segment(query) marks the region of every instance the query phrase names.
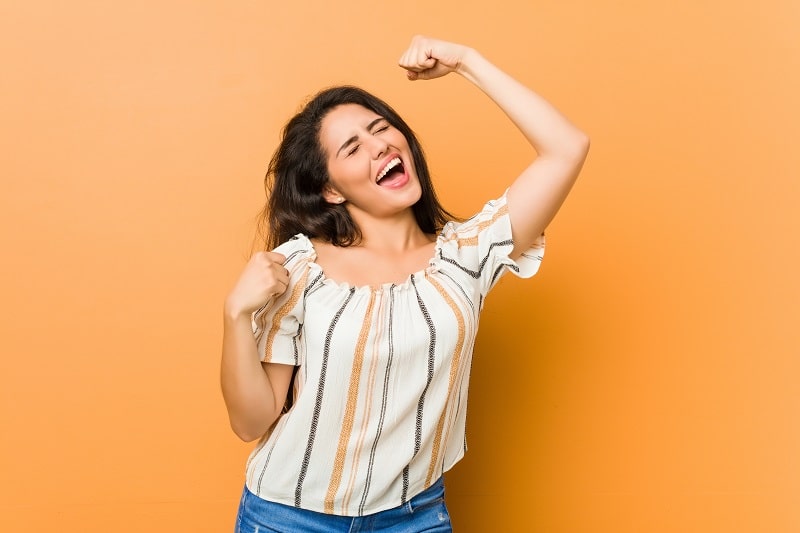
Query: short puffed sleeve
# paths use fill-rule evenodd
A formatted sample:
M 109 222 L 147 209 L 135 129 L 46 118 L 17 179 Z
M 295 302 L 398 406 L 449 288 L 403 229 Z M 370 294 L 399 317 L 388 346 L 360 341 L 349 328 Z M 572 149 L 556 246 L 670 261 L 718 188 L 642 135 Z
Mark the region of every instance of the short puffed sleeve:
M 455 267 L 477 283 L 481 294 L 485 296 L 505 272 L 509 271 L 522 278 L 528 278 L 534 275 L 538 270 L 544 254 L 545 238 L 543 233 L 517 260 L 512 260 L 508 255 L 514 248 L 507 200 L 505 192 L 500 198 L 488 201 L 478 213 L 462 223 L 449 222 L 444 228 L 441 235 L 439 258 Z
M 305 307 L 304 296 L 313 249 L 307 239 L 298 236 L 282 244 L 272 251 L 283 254 L 286 258 L 284 265 L 289 272 L 289 283 L 285 292 L 269 301 L 253 314 L 252 321 L 259 357 L 262 362 L 292 365 L 302 365 L 305 357 L 302 339 L 302 328 Z

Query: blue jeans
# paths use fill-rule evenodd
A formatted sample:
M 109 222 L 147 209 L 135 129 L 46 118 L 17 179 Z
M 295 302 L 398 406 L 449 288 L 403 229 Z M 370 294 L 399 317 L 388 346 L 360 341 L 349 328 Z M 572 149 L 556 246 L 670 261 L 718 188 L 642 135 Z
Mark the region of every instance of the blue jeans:
M 240 504 L 236 524 L 235 533 L 369 533 L 452 533 L 449 515 L 445 505 L 443 478 L 438 481 L 403 505 L 373 514 L 359 517 L 342 516 L 315 512 L 264 500 L 255 495 L 245 487 Z

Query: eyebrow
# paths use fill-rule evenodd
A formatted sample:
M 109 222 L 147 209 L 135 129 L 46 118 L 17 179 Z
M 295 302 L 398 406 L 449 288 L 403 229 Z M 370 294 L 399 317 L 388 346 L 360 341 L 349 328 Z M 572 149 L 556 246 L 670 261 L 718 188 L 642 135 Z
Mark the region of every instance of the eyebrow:
M 345 141 L 341 146 L 336 154 L 337 158 L 341 152 L 354 143 L 358 141 L 358 136 L 354 135 Z M 370 131 L 375 125 L 384 120 L 387 120 L 383 117 L 378 117 L 369 123 L 366 128 L 367 131 Z

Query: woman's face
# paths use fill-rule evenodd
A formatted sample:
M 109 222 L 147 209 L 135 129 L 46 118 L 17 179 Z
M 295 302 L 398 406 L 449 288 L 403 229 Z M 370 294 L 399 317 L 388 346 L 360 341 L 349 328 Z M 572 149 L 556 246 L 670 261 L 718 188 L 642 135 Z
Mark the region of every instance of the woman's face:
M 356 104 L 343 104 L 332 109 L 322 120 L 320 131 L 320 142 L 326 157 L 330 181 L 323 193 L 326 200 L 331 203 L 345 203 L 353 215 L 355 210 L 379 217 L 394 215 L 413 206 L 421 198 L 421 189 L 408 143 L 404 135 L 381 116 L 368 109 Z

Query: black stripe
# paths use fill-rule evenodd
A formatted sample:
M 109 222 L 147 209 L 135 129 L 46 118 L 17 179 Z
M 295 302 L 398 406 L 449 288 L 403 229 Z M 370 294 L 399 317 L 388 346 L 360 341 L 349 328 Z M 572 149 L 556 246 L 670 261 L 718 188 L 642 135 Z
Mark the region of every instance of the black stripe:
M 285 266 L 289 264 L 293 260 L 296 255 L 303 253 L 307 253 L 310 251 L 306 249 L 299 249 L 292 252 L 288 257 L 287 255 L 285 262 L 282 264 Z
M 305 303 L 305 301 L 310 291 L 323 276 L 323 272 L 321 272 L 309 283 L 308 283 L 304 290 L 303 297 Z
M 250 471 L 251 467 L 255 467 L 256 460 L 262 449 L 267 445 L 268 439 L 263 439 L 258 445 L 248 460 L 247 466 L 246 468 L 247 476 L 248 480 L 250 476 Z M 256 492 L 257 494 L 260 490 L 260 480 Z M 263 476 L 263 471 L 261 475 Z
M 321 370 L 309 436 L 295 492 L 295 506 L 299 508 L 301 504 L 302 486 L 307 473 L 320 415 L 323 396 L 328 360 L 330 352 L 330 345 L 334 329 L 356 289 L 351 287 L 347 298 L 333 318 L 326 335 L 323 353 L 323 357 Z
M 506 246 L 510 245 L 513 246 L 513 241 L 509 239 L 503 241 L 493 242 L 489 245 L 489 249 L 479 264 L 478 270 L 472 270 L 460 264 L 454 259 L 444 256 L 444 252 L 440 249 L 439 255 L 441 260 L 452 264 L 472 277 L 476 279 L 479 278 L 491 254 L 494 247 L 499 246 Z M 516 265 L 512 264 L 506 266 L 518 273 L 519 269 Z
M 295 366 L 299 365 L 299 350 L 297 342 L 302 332 L 303 324 L 299 322 L 297 331 L 293 339 L 294 362 Z
M 472 312 L 473 319 L 475 316 L 475 308 L 474 303 L 471 298 L 467 293 L 462 285 L 457 282 L 446 272 L 441 270 L 437 273 L 447 278 L 452 282 L 453 286 L 457 288 L 462 294 L 464 298 L 469 305 Z
M 407 503 L 407 496 L 409 484 L 409 466 L 411 465 L 406 465 L 402 472 L 402 484 L 403 482 L 402 489 L 401 500 L 403 504 Z
M 537 260 L 541 262 L 543 259 L 543 255 L 534 255 L 525 252 L 520 255 L 523 257 L 533 260 Z
M 463 387 L 466 386 L 468 389 L 469 383 L 469 379 L 464 377 L 471 374 L 471 370 L 474 359 L 470 354 L 468 373 L 462 373 L 461 380 L 459 381 L 458 394 L 458 401 L 456 409 L 456 415 L 453 419 L 457 419 L 457 416 L 461 408 L 461 392 Z M 465 454 L 467 450 L 467 443 L 466 439 L 467 431 L 466 427 L 467 421 L 467 417 L 465 417 L 465 421 L 463 439 L 463 449 Z M 467 407 L 467 403 L 465 401 L 465 408 Z M 466 384 L 464 383 L 466 378 Z
M 277 443 L 277 438 L 273 442 L 271 447 L 264 461 L 264 465 L 261 473 L 258 480 L 257 487 L 257 493 L 260 493 L 261 489 L 262 482 L 270 460 L 272 454 L 274 450 Z M 265 443 L 269 440 L 265 439 L 264 443 Z
M 388 358 L 385 372 L 383 393 L 380 413 L 376 435 L 371 448 L 364 490 L 358 512 L 359 516 L 363 515 L 365 505 L 370 486 L 373 469 L 376 450 L 381 434 L 385 416 L 388 400 L 389 382 L 393 357 L 393 319 L 394 293 L 395 285 L 391 284 L 389 291 L 390 298 L 389 309 L 388 342 Z
M 493 286 L 500 275 L 503 269 L 506 265 L 500 264 L 497 268 L 493 274 L 489 285 L 490 287 Z
M 303 327 L 303 323 L 299 323 L 297 331 L 293 338 L 294 356 L 294 362 L 295 366 L 300 365 L 299 356 L 298 340 L 301 335 Z M 323 275 L 321 271 L 311 282 L 306 285 L 303 292 L 303 313 L 305 312 L 306 302 L 307 296 L 312 287 L 322 278 Z
M 414 454 L 411 459 L 416 456 L 421 447 L 423 413 L 425 397 L 433 378 L 435 357 L 436 332 L 435 327 L 426 306 L 420 296 L 416 283 L 415 277 L 413 274 L 410 279 L 414 288 L 419 307 L 428 326 L 430 338 L 428 354 L 428 364 L 426 384 L 421 394 L 417 408 L 414 449 Z M 403 469 L 403 491 L 401 500 L 404 505 L 407 500 L 409 464 Z

